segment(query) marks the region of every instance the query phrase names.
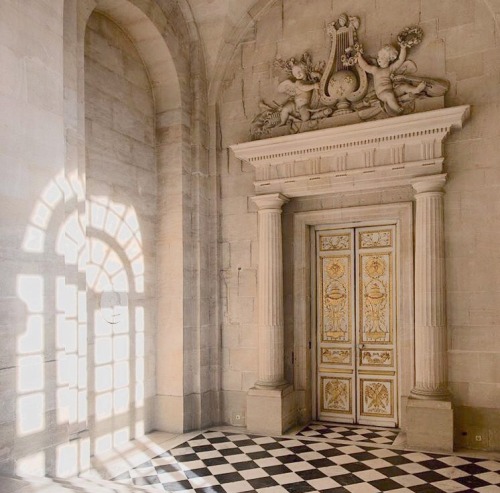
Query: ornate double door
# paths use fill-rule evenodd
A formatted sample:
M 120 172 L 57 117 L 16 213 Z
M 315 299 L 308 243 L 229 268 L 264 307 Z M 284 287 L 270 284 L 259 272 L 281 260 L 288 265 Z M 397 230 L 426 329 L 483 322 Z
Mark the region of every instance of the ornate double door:
M 316 229 L 316 298 L 317 302 L 316 367 L 317 380 L 316 391 L 317 416 L 320 420 L 391 427 L 398 425 L 397 398 L 397 369 L 395 255 L 395 225 L 343 229 Z

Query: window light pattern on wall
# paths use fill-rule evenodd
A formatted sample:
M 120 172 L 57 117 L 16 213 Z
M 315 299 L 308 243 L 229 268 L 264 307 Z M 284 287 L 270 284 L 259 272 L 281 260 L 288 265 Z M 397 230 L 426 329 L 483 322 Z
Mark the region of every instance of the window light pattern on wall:
M 68 476 L 88 467 L 89 454 L 104 452 L 143 433 L 145 309 L 143 304 L 145 267 L 141 232 L 135 208 L 103 196 L 92 196 L 85 200 L 82 186 L 76 174 L 66 177 L 60 174 L 51 181 L 37 200 L 22 242 L 22 250 L 41 263 L 53 253 L 55 263 L 34 273 L 22 273 L 17 276 L 17 293 L 26 313 L 25 330 L 17 337 L 16 432 L 18 439 L 34 440 L 61 430 L 64 435 L 64 427 L 69 421 L 72 437 L 89 428 L 89 422 L 96 422 L 88 437 L 61 444 L 54 453 L 41 449 L 17 460 L 17 474 L 45 474 L 49 462 L 56 462 L 57 475 Z M 52 412 L 55 416 L 56 424 L 47 422 Z

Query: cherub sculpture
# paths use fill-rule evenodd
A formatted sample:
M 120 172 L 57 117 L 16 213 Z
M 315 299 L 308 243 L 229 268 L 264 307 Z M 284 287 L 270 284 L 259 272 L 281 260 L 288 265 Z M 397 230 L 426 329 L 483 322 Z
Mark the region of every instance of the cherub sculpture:
M 299 61 L 294 58 L 283 60 L 279 58 L 275 60 L 275 67 L 287 72 L 288 78 L 280 83 L 278 87 L 278 92 L 287 96 L 286 100 L 282 102 L 274 101 L 270 104 L 263 101 L 259 102 L 260 111 L 253 120 L 251 133 L 254 139 L 268 135 L 272 128 L 289 124 L 291 131 L 298 131 L 297 124 L 330 116 L 333 112 L 331 108 L 324 106 L 319 106 L 319 99 L 317 91 L 325 63 L 320 62 L 313 66 L 311 55 L 305 52 Z
M 298 118 L 294 115 L 297 115 L 301 121 L 307 121 L 311 118 L 310 106 L 312 95 L 312 91 L 319 88 L 319 82 L 307 80 L 305 71 L 303 66 L 299 64 L 292 65 L 291 72 L 294 80 L 288 79 L 280 83 L 277 90 L 288 95 L 292 98 L 283 105 L 281 112 L 281 125 L 285 125 L 289 118 Z
M 379 50 L 377 58 L 377 65 L 371 65 L 364 59 L 362 54 L 358 51 L 357 61 L 361 68 L 373 76 L 374 87 L 377 98 L 382 102 L 387 113 L 394 115 L 402 113 L 405 109 L 399 104 L 398 97 L 410 94 L 416 95 L 424 91 L 426 83 L 422 80 L 415 86 L 407 82 L 401 81 L 395 85 L 395 78 L 405 62 L 407 50 L 407 45 L 403 40 L 399 40 L 400 48 L 399 52 L 391 45 L 385 45 Z
M 311 56 L 305 52 L 298 63 L 293 57 L 285 61 L 280 59 L 276 60 L 276 65 L 281 68 L 287 71 L 290 77 L 279 84 L 278 91 L 289 96 L 289 100 L 281 107 L 280 124 L 285 125 L 289 120 L 305 122 L 315 117 L 312 115 L 318 111 L 318 109 L 311 109 L 311 103 L 314 91 L 319 89 L 319 82 L 324 64 L 320 63 L 315 67 L 312 66 Z

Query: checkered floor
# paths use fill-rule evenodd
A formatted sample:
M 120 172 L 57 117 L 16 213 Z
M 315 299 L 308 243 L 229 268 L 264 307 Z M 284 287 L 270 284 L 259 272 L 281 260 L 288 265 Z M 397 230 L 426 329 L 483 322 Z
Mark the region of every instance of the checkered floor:
M 398 431 L 379 429 L 381 430 L 358 427 L 342 426 L 325 423 L 315 422 L 302 429 L 296 436 L 300 436 L 318 438 L 347 440 L 355 442 L 360 442 L 381 444 L 385 444 L 389 445 L 393 444 L 398 435 Z
M 125 483 L 139 485 L 152 485 L 160 491 L 173 491 L 207 493 L 276 493 L 329 492 L 368 493 L 386 491 L 395 493 L 410 492 L 466 492 L 475 491 L 485 493 L 500 492 L 500 462 L 486 460 L 367 447 L 356 445 L 342 445 L 290 437 L 277 438 L 215 431 L 208 431 L 148 461 L 136 468 L 113 479 Z

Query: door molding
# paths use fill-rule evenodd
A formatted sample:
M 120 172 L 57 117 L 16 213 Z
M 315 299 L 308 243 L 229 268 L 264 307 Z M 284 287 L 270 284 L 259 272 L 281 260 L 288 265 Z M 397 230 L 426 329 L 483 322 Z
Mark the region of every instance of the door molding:
M 399 346 L 399 387 L 402 400 L 412 392 L 407 404 L 401 401 L 399 407 L 412 416 L 407 429 L 409 443 L 417 445 L 419 440 L 429 440 L 417 423 L 443 410 L 443 400 L 448 408 L 445 421 L 446 437 L 453 435 L 453 424 L 450 395 L 447 386 L 446 303 L 444 267 L 444 244 L 443 187 L 447 176 L 443 173 L 445 140 L 452 130 L 460 129 L 469 116 L 470 107 L 465 105 L 386 119 L 243 143 L 231 147 L 235 157 L 251 166 L 255 172 L 254 190 L 258 196 L 283 196 L 289 198 L 375 191 L 383 192 L 390 188 L 411 186 L 415 191 L 415 275 L 416 289 L 413 284 L 412 204 L 395 204 L 295 213 L 294 248 L 294 386 L 296 390 L 293 400 L 278 396 L 281 407 L 280 430 L 292 425 L 292 421 L 306 422 L 312 418 L 311 398 L 310 303 L 310 245 L 308 230 L 316 224 L 354 225 L 394 219 L 400 232 L 399 247 L 400 266 L 397 278 L 404 296 L 400 297 L 398 315 L 400 333 Z M 281 329 L 268 350 L 281 351 L 284 345 Z M 284 300 L 276 298 L 274 307 L 282 313 Z M 406 427 L 405 414 L 400 414 L 400 427 Z M 414 304 L 416 308 L 418 331 L 414 330 Z M 270 238 L 259 233 L 259 245 Z M 442 441 L 446 451 L 451 447 L 447 437 Z M 258 286 L 266 286 L 264 282 L 259 277 Z M 263 309 L 259 306 L 259 316 Z
M 413 273 L 413 206 L 411 202 L 303 212 L 294 214 L 294 351 L 295 357 L 294 378 L 299 418 L 300 422 L 308 422 L 315 416 L 315 409 L 313 400 L 315 381 L 315 366 L 313 358 L 313 332 L 315 325 L 311 311 L 312 294 L 311 290 L 312 260 L 312 249 L 311 230 L 318 226 L 327 225 L 333 228 L 344 228 L 374 226 L 381 224 L 395 224 L 397 232 L 396 245 L 397 264 L 396 269 L 396 282 L 399 292 L 404 294 L 397 297 L 397 316 L 398 337 L 397 341 L 398 363 L 398 387 L 399 391 L 398 408 L 399 412 L 398 421 L 401 425 L 403 420 L 401 414 L 401 398 L 407 397 L 413 387 L 414 377 L 414 296 Z

